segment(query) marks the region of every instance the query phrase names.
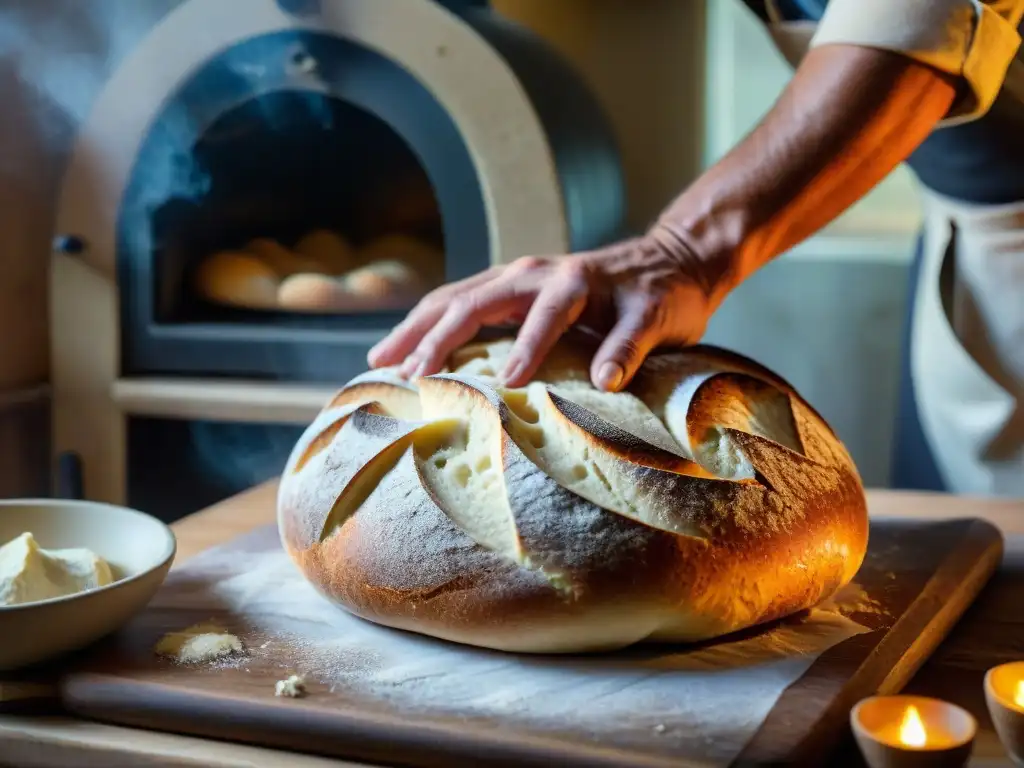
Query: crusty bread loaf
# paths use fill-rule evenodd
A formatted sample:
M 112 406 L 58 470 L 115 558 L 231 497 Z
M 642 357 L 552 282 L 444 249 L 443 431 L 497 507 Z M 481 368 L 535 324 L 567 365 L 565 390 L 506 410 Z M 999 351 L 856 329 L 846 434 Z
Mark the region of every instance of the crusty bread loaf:
M 375 299 L 404 298 L 410 299 L 420 297 L 425 291 L 425 283 L 410 266 L 404 262 L 395 260 L 383 260 L 374 262 L 348 273 L 344 277 L 344 283 L 347 289 L 357 295 Z
M 353 298 L 341 279 L 320 273 L 300 273 L 289 276 L 281 282 L 277 295 L 280 308 L 293 311 L 336 312 L 350 311 L 353 307 Z
M 279 279 L 284 279 L 293 274 L 322 271 L 321 265 L 314 259 L 286 248 L 277 241 L 270 238 L 263 237 L 254 239 L 247 243 L 245 251 L 254 255 L 275 271 Z
M 424 282 L 428 289 L 440 285 L 445 279 L 445 255 L 442 251 L 419 239 L 400 233 L 392 233 L 373 239 L 358 251 L 361 263 L 368 266 L 378 262 L 398 262 L 408 265 Z
M 198 293 L 206 299 L 219 303 L 248 309 L 271 309 L 276 307 L 279 278 L 276 272 L 262 260 L 251 254 L 234 251 L 221 251 L 203 260 L 196 269 L 195 286 Z
M 360 264 L 350 245 L 339 234 L 326 230 L 315 230 L 304 236 L 292 251 L 271 238 L 262 237 L 251 240 L 242 251 L 222 251 L 204 260 L 196 270 L 196 288 L 202 296 L 215 302 L 247 308 L 310 311 L 363 311 L 374 306 L 372 300 L 377 296 L 363 297 L 354 293 L 336 276 L 356 268 Z
M 383 269 L 375 270 L 369 267 L 356 270 L 342 277 L 335 277 L 324 274 L 295 274 L 282 281 L 277 293 L 277 300 L 281 308 L 293 311 L 316 312 L 344 312 L 353 313 L 396 308 L 407 306 L 423 295 L 415 276 L 408 270 L 403 274 L 396 269 L 388 271 L 385 264 Z
M 356 253 L 351 244 L 339 234 L 333 231 L 319 228 L 308 233 L 295 244 L 294 252 L 310 260 L 314 263 L 320 265 L 320 271 L 331 275 L 338 276 L 357 268 L 361 265 Z
M 469 644 L 520 652 L 583 652 L 617 648 L 643 641 L 701 641 L 785 616 L 825 600 L 853 578 L 866 552 L 868 522 L 863 487 L 851 458 L 825 422 L 779 377 L 748 359 L 707 346 L 649 357 L 627 392 L 609 394 L 593 389 L 587 376 L 590 349 L 559 345 L 528 386 L 510 391 L 496 379 L 512 346 L 507 340 L 469 345 L 451 357 L 447 372 L 406 383 L 390 371 L 370 372 L 354 379 L 328 404 L 293 449 L 278 496 L 279 527 L 285 547 L 300 569 L 321 592 L 358 616 L 381 624 Z

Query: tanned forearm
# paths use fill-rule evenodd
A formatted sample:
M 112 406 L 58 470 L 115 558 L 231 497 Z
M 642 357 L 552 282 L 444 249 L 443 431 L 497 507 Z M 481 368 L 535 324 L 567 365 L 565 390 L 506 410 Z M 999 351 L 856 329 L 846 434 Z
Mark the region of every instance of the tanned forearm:
M 651 234 L 687 257 L 701 260 L 715 304 L 754 271 L 829 223 L 868 192 L 914 151 L 951 107 L 956 94 L 953 78 L 898 54 L 855 46 L 835 45 L 811 49 L 775 106 L 746 138 L 683 193 L 659 219 Z

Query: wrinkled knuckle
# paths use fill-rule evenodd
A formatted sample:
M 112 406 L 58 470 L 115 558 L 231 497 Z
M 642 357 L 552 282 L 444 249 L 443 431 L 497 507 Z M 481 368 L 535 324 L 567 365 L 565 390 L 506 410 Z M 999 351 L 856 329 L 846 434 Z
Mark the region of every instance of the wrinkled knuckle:
M 471 317 L 480 310 L 480 301 L 476 293 L 471 292 L 458 295 L 450 299 L 447 306 L 447 314 L 454 319 L 467 319 Z
M 664 294 L 661 290 L 656 290 L 651 294 L 647 295 L 641 306 L 641 313 L 644 318 L 651 318 L 657 316 L 665 306 L 665 302 L 661 300 Z
M 589 273 L 589 269 L 587 265 L 583 260 L 575 258 L 567 258 L 558 265 L 557 270 L 560 278 L 566 286 L 577 292 L 586 290 L 588 283 Z
M 671 289 L 671 280 L 664 274 L 654 271 L 649 271 L 641 274 L 637 276 L 637 287 L 644 295 L 653 299 L 661 299 L 667 296 Z
M 548 304 L 538 308 L 537 315 L 538 324 L 544 329 L 550 329 L 556 326 L 561 330 L 568 326 L 569 322 L 562 307 L 558 305 Z
M 448 304 L 450 300 L 445 292 L 435 291 L 421 299 L 409 316 L 410 318 L 414 315 L 439 310 Z
M 575 257 L 567 257 L 560 260 L 557 265 L 557 270 L 561 275 L 569 277 L 585 277 L 588 272 L 588 267 L 583 259 Z
M 546 266 L 547 260 L 541 257 L 535 256 L 523 256 L 513 262 L 513 266 L 517 272 L 534 272 Z
M 621 340 L 618 350 L 618 356 L 622 362 L 628 363 L 637 360 L 641 355 L 641 350 L 636 340 L 632 338 L 628 337 Z
M 659 325 L 666 312 L 667 305 L 662 296 L 658 295 L 656 296 L 650 296 L 643 305 L 639 314 L 639 318 L 643 328 L 651 328 Z

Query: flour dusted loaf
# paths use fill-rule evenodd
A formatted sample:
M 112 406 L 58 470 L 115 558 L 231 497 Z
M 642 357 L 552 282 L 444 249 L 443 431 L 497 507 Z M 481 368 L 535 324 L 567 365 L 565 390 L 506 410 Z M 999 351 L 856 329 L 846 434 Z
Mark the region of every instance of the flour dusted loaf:
M 309 427 L 291 453 L 278 494 L 279 527 L 285 547 L 306 578 L 325 595 L 364 619 L 457 642 L 516 652 L 579 652 L 615 649 L 643 641 L 700 641 L 766 622 L 815 605 L 852 580 L 866 552 L 868 523 L 863 487 L 851 458 L 824 420 L 782 379 L 748 359 L 708 346 L 649 357 L 626 393 L 602 393 L 588 383 L 590 348 L 562 343 L 526 388 L 504 389 L 497 380 L 512 341 L 469 344 L 453 356 L 445 373 L 408 383 L 387 370 L 366 373 L 346 384 Z

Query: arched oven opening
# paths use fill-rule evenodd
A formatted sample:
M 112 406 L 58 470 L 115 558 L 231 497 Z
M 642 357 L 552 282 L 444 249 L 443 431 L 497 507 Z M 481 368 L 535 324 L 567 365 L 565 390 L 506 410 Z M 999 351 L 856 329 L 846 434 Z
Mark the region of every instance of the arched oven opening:
M 424 292 L 444 282 L 445 270 L 443 225 L 432 185 L 414 153 L 394 129 L 370 113 L 342 100 L 310 92 L 284 91 L 253 99 L 225 113 L 202 135 L 191 151 L 200 195 L 172 197 L 153 214 L 153 252 L 157 266 L 155 318 L 162 323 L 227 322 L 281 323 L 289 318 L 277 313 L 300 312 L 371 316 L 370 324 L 393 322 L 397 314 L 411 307 Z M 291 296 L 273 283 L 280 279 L 287 289 L 289 273 L 336 278 L 312 284 L 337 289 L 322 296 Z M 375 286 L 357 278 L 383 265 L 409 268 L 408 286 L 398 281 Z M 260 265 L 263 256 L 275 279 L 258 279 L 266 273 L 236 269 Z
M 126 375 L 160 374 L 238 376 L 306 381 L 340 381 L 365 367 L 366 350 L 430 289 L 489 266 L 488 230 L 483 198 L 470 155 L 454 122 L 426 88 L 393 61 L 338 37 L 302 31 L 287 31 L 245 41 L 206 63 L 167 103 L 145 137 L 134 164 L 118 221 L 118 265 L 122 299 L 123 369 Z

